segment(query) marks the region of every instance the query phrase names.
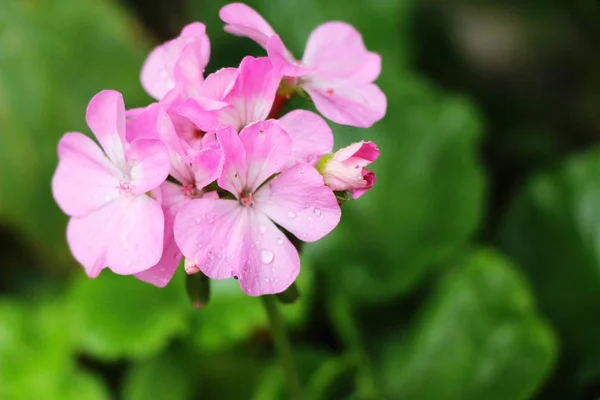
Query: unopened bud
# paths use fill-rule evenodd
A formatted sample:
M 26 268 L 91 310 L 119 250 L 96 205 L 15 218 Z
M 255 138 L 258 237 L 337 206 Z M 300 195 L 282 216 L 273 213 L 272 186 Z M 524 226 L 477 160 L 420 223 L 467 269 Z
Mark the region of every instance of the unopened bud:
M 359 198 L 374 185 L 376 181 L 375 174 L 371 171 L 365 168 L 369 164 L 377 159 L 379 155 L 379 151 L 376 145 L 372 142 L 367 142 L 361 141 L 350 145 L 337 151 L 336 153 L 324 155 L 319 161 L 316 166 L 317 170 L 322 174 L 326 185 L 336 192 L 350 191 L 354 199 Z

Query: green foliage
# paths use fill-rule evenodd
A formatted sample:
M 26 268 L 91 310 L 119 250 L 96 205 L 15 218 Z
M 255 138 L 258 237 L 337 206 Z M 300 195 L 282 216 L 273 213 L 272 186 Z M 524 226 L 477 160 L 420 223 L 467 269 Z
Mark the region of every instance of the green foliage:
M 488 251 L 480 251 L 468 257 L 443 278 L 422 311 L 418 321 L 408 337 L 396 348 L 387 352 L 383 366 L 385 386 L 391 398 L 414 399 L 520 399 L 529 398 L 550 371 L 556 356 L 555 340 L 548 326 L 536 314 L 528 288 L 523 279 L 511 265 L 496 253 Z
M 99 358 L 141 357 L 151 355 L 165 347 L 171 337 L 185 333 L 187 329 L 186 317 L 192 308 L 186 297 L 182 279 L 182 274 L 178 274 L 168 286 L 159 290 L 130 276 L 122 277 L 105 271 L 97 280 L 79 280 L 75 285 L 70 299 L 73 305 L 73 317 L 78 340 L 86 351 Z
M 600 233 L 600 153 L 595 150 L 571 160 L 553 171 L 538 175 L 527 182 L 512 204 L 502 224 L 500 232 L 501 242 L 507 253 L 520 263 L 533 284 L 542 308 L 559 331 L 570 361 L 578 360 L 581 364 L 578 381 L 600 376 L 600 326 L 597 318 L 600 312 L 600 249 L 598 240 Z

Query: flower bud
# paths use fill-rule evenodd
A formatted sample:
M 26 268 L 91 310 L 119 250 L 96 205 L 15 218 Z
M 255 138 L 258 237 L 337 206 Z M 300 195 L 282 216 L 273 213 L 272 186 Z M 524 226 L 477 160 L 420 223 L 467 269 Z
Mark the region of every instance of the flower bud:
M 379 151 L 375 143 L 361 141 L 350 145 L 337 151 L 336 153 L 323 156 L 316 167 L 323 176 L 325 184 L 335 191 L 350 191 L 354 199 L 358 199 L 361 196 L 374 185 L 376 181 L 375 174 L 371 171 L 365 168 L 369 164 L 377 159 L 379 155 Z

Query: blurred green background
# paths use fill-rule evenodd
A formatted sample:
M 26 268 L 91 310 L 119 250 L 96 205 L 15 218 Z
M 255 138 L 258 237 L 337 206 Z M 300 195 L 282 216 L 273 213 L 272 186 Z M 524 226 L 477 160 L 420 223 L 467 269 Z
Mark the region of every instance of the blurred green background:
M 597 399 L 600 395 L 600 149 L 600 3 L 594 0 L 530 1 L 356 0 L 266 0 L 248 2 L 266 17 L 298 57 L 312 28 L 330 19 L 349 21 L 362 32 L 368 48 L 383 55 L 383 72 L 378 82 L 388 97 L 388 116 L 369 130 L 334 126 L 337 148 L 361 138 L 378 142 L 382 154 L 375 167 L 378 185 L 359 201 L 346 204 L 341 226 L 322 242 L 305 246 L 299 285 L 303 297 L 296 304 L 282 307 L 291 335 L 306 399 Z M 234 281 L 213 282 L 211 303 L 197 311 L 186 297 L 182 273 L 164 290 L 105 271 L 97 280 L 87 279 L 68 253 L 64 235 L 66 220 L 51 198 L 49 181 L 57 162 L 56 143 L 64 131 L 88 131 L 83 117 L 87 103 L 96 92 L 109 87 L 123 92 L 129 109 L 149 103 L 137 79 L 145 54 L 157 43 L 177 35 L 183 24 L 197 19 L 206 23 L 213 50 L 208 72 L 237 64 L 245 54 L 263 54 L 250 40 L 225 35 L 218 17 L 221 0 L 0 0 L 0 399 L 155 400 L 218 399 L 286 399 L 285 385 L 260 299 L 245 297 Z M 310 107 L 300 100 L 295 107 Z

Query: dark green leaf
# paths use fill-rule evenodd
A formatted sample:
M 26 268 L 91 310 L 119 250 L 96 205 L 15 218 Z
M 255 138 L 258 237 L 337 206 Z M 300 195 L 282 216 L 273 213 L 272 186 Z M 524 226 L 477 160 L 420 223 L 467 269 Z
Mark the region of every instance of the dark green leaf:
M 556 354 L 554 337 L 547 325 L 536 313 L 525 281 L 510 264 L 496 253 L 488 251 L 480 251 L 471 256 L 444 278 L 423 311 L 416 326 L 400 345 L 386 352 L 386 361 L 383 366 L 385 389 L 390 398 L 409 399 L 448 399 L 501 400 L 529 398 L 540 385 L 552 368 Z
M 84 351 L 99 358 L 142 357 L 154 354 L 165 347 L 171 338 L 184 333 L 188 330 L 189 314 L 193 309 L 186 296 L 183 280 L 183 271 L 179 272 L 165 288 L 158 288 L 138 280 L 131 276 L 118 276 L 106 270 L 96 279 L 81 278 L 76 284 L 71 295 L 78 339 Z
M 500 239 L 503 249 L 520 264 L 533 283 L 543 311 L 548 314 L 561 335 L 570 361 L 576 360 L 582 363 L 583 369 L 577 372 L 589 375 L 600 376 L 600 325 L 598 321 L 600 308 L 600 152 L 594 151 L 574 159 L 555 171 L 539 175 L 529 181 L 510 207 L 500 229 Z

